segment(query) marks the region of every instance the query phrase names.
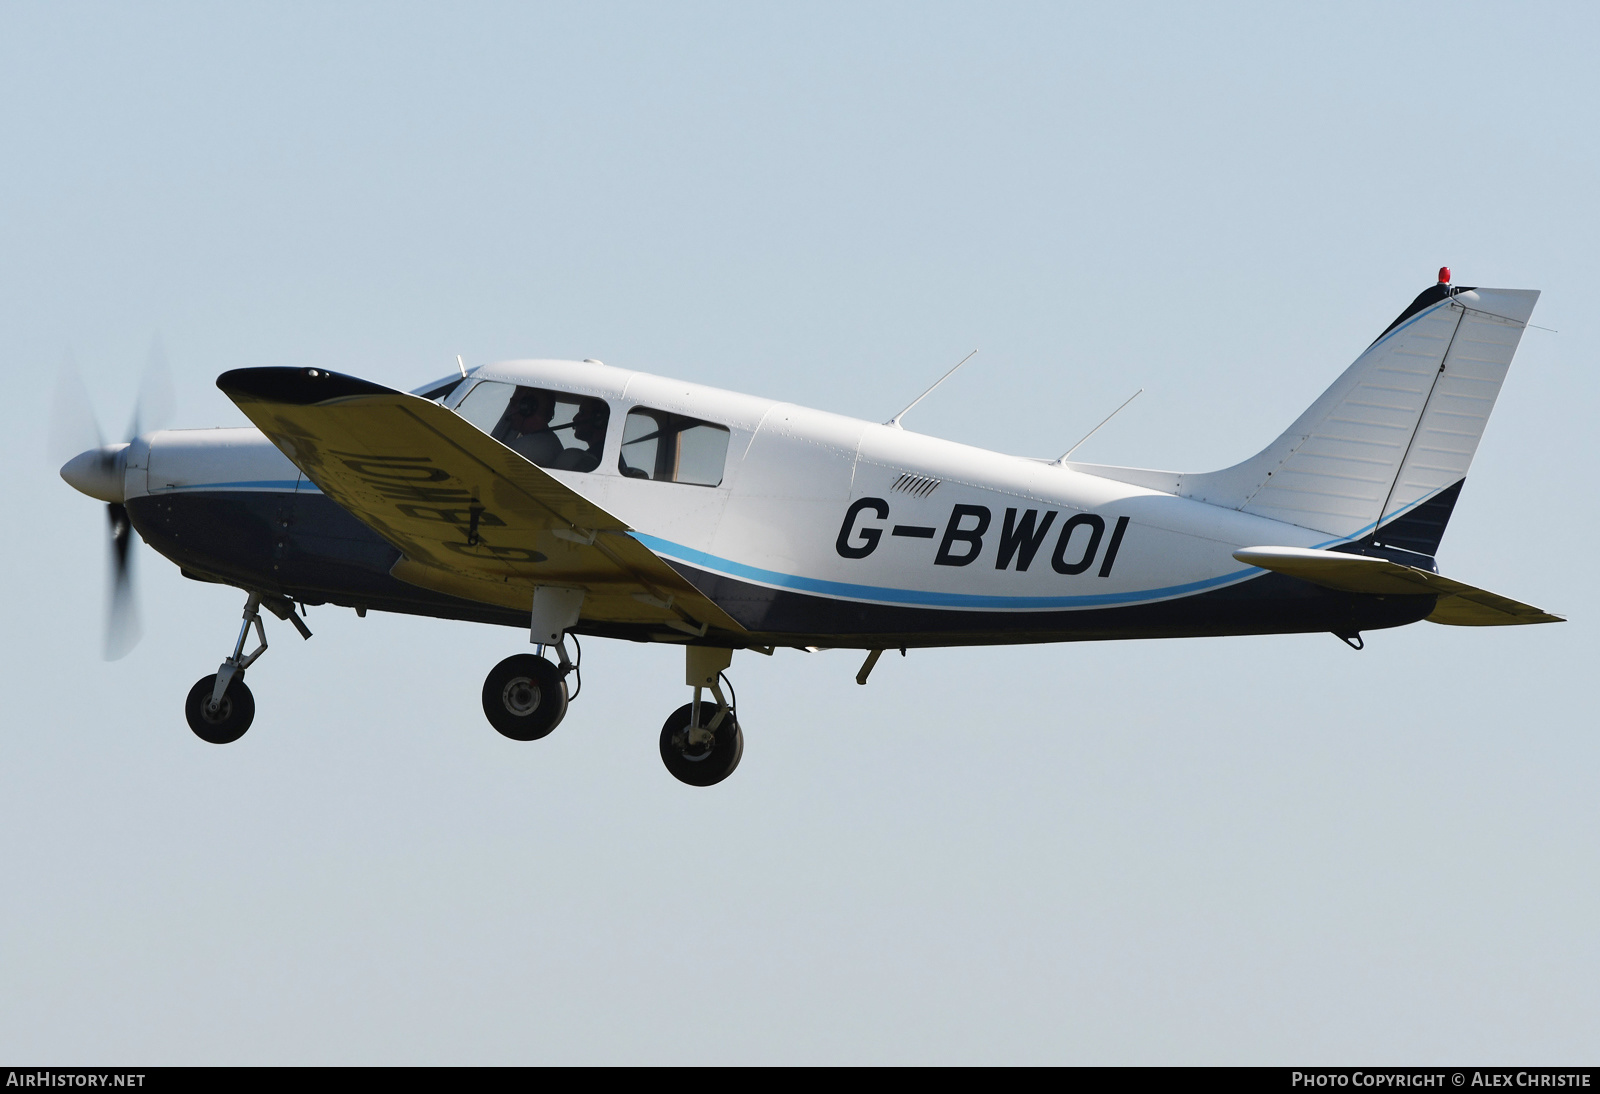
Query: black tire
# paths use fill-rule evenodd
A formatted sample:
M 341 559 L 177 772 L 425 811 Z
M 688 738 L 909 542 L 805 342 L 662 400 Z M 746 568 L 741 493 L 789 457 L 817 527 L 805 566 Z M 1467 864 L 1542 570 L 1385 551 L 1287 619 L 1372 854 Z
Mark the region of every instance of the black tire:
M 487 676 L 482 690 L 482 703 L 485 715 L 493 727 L 505 737 L 519 741 L 537 740 L 549 734 L 562 720 L 567 710 L 568 695 L 560 668 L 544 658 L 528 654 L 511 656 L 498 664 Z
M 202 740 L 214 744 L 226 744 L 234 742 L 244 735 L 253 721 L 255 710 L 253 695 L 242 679 L 242 673 L 237 673 L 230 682 L 216 710 L 210 710 L 209 704 L 217 680 L 216 673 L 200 679 L 191 689 L 185 702 L 185 714 L 191 730 Z
M 680 781 L 693 786 L 711 786 L 724 780 L 736 769 L 742 757 L 743 743 L 742 731 L 731 710 L 717 728 L 711 746 L 690 747 L 684 737 L 690 726 L 693 704 L 685 704 L 669 716 L 661 731 L 660 742 L 661 757 L 669 772 Z M 702 701 L 700 725 L 708 727 L 718 709 L 715 701 Z

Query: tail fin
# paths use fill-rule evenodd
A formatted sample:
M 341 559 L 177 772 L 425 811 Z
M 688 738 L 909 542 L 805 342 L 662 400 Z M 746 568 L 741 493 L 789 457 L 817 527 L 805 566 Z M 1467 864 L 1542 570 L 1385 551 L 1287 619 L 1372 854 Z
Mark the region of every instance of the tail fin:
M 1256 456 L 1223 471 L 1179 476 L 1177 494 L 1350 539 L 1372 535 L 1377 543 L 1429 555 L 1434 554 L 1522 333 L 1540 293 L 1530 290 L 1451 288 L 1441 283 L 1422 293 L 1285 433 Z

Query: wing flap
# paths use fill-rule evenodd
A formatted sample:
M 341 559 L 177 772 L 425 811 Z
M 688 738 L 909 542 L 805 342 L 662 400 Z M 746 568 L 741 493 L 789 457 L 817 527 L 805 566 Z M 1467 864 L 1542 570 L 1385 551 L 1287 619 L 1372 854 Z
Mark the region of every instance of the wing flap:
M 708 626 L 742 635 L 743 628 L 629 533 L 627 524 L 450 411 L 434 402 L 357 379 L 316 369 L 260 368 L 225 372 L 216 383 L 322 492 L 404 553 L 392 574 L 409 583 L 486 603 L 522 608 L 531 606 L 531 589 L 542 584 L 585 588 L 583 620 L 661 624 L 682 632 L 703 634 Z
M 1306 548 L 1267 546 L 1246 548 L 1233 552 L 1233 557 L 1242 562 L 1341 591 L 1374 595 L 1435 595 L 1439 598 L 1428 621 L 1459 626 L 1488 626 L 1562 622 L 1564 618 L 1523 603 L 1424 570 L 1379 558 Z

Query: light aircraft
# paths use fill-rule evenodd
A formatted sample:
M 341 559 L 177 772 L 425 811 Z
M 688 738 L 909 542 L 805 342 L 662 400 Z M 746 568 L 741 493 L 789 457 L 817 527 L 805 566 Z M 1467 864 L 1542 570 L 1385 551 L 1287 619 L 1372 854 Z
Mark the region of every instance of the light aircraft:
M 726 674 L 734 651 L 844 647 L 868 652 L 856 680 L 863 683 L 884 650 L 939 646 L 1327 631 L 1361 649 L 1363 632 L 1421 621 L 1468 626 L 1557 622 L 1558 616 L 1439 575 L 1433 558 L 1538 292 L 1454 287 L 1445 269 L 1284 433 L 1253 457 L 1219 472 L 1183 473 L 1004 455 L 872 422 L 584 361 L 524 360 L 467 369 L 409 393 L 317 368 L 244 368 L 216 380 L 256 428 L 156 431 L 80 453 L 60 473 L 77 490 L 109 503 L 121 596 L 130 527 L 189 577 L 245 590 L 244 622 L 231 653 L 190 691 L 184 709 L 193 732 L 213 744 L 238 740 L 255 714 L 245 674 L 267 648 L 262 608 L 308 635 L 304 606 L 326 604 L 528 627 L 535 649 L 496 664 L 482 687 L 482 708 L 495 730 L 520 742 L 542 738 L 560 724 L 579 676 L 579 635 L 682 645 L 692 700 L 671 714 L 658 739 L 669 772 L 691 786 L 718 784 L 739 764 L 744 738 Z

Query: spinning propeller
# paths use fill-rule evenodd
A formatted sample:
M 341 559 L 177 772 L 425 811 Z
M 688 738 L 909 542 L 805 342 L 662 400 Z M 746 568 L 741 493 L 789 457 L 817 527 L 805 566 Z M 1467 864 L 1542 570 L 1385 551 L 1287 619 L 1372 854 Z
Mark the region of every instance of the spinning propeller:
M 111 571 L 105 634 L 104 658 L 116 661 L 135 647 L 141 632 L 132 572 L 134 532 L 125 505 L 124 482 L 128 445 L 144 433 L 161 428 L 172 413 L 173 397 L 170 374 L 159 339 L 152 342 L 131 421 L 124 441 L 107 444 L 93 412 L 89 393 L 70 355 L 58 371 L 50 428 L 50 457 L 62 463 L 60 476 L 80 492 L 107 503 Z

